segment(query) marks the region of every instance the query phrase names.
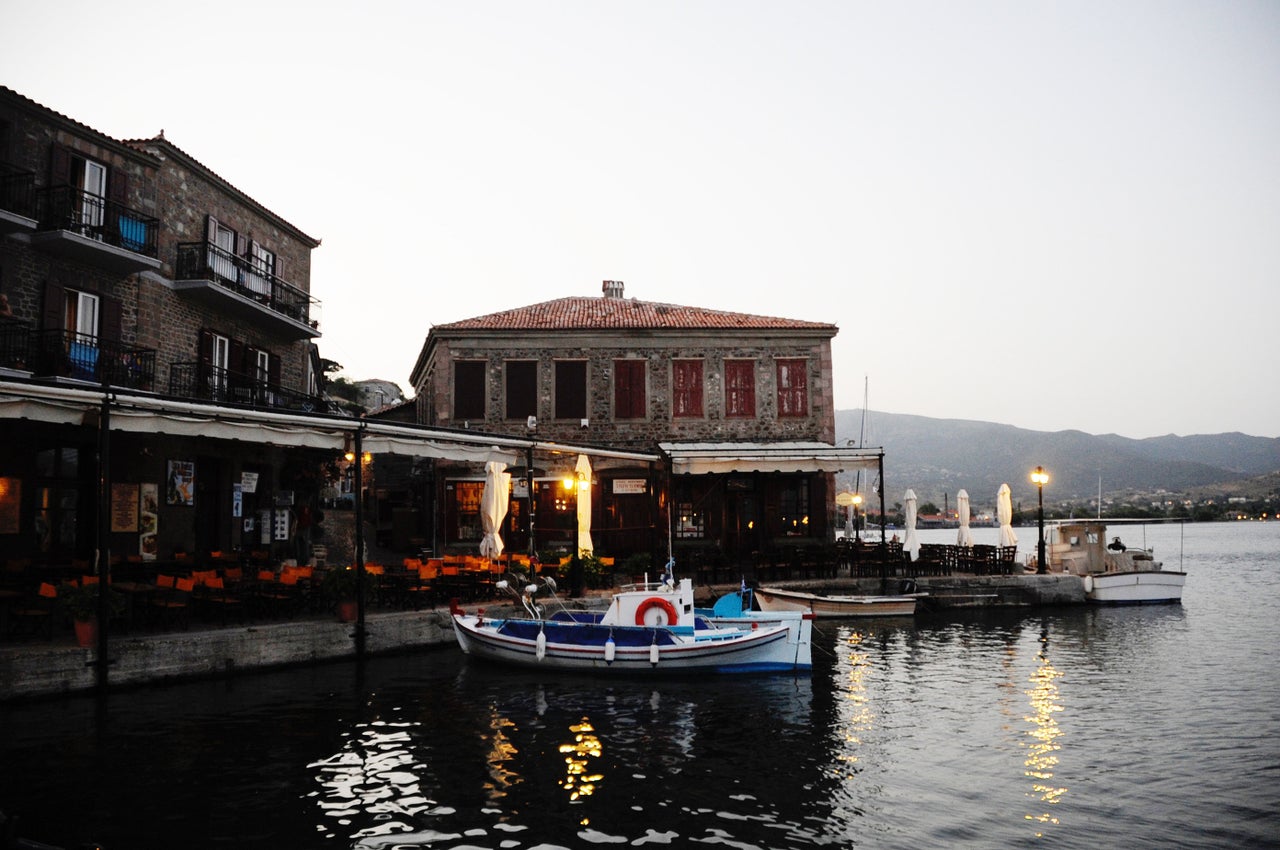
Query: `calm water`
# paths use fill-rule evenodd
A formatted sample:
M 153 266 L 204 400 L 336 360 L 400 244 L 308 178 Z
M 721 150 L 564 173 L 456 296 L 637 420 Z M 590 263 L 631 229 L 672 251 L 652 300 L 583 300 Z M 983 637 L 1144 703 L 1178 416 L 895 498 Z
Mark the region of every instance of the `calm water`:
M 344 665 L 112 695 L 102 713 L 86 698 L 0 709 L 0 809 L 21 815 L 26 836 L 70 846 L 92 837 L 113 850 L 156 848 L 522 848 L 713 844 L 736 848 L 845 847 L 1275 847 L 1280 829 L 1280 523 L 1185 526 L 1187 585 L 1183 607 L 1050 610 L 997 615 L 932 617 L 870 626 L 824 625 L 812 677 L 603 685 L 586 678 L 517 674 L 464 662 L 455 650 L 371 662 L 362 673 Z M 1177 564 L 1179 528 L 1149 528 L 1147 538 L 1170 567 Z M 1023 547 L 1034 546 L 1035 530 L 1020 529 Z M 926 540 L 950 541 L 954 531 L 926 533 Z

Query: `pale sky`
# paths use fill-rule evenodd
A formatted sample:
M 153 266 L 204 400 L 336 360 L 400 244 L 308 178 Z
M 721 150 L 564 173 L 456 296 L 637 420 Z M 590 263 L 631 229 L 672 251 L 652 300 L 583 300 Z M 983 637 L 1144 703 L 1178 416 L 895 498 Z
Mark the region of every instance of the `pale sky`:
M 623 280 L 630 298 L 833 323 L 837 408 L 861 407 L 865 380 L 872 410 L 1139 437 L 1233 431 L 1280 437 L 1280 4 L 1271 0 L 1072 0 L 1068 2 L 697 2 L 272 2 L 6 2 L 0 83 L 115 138 L 165 137 L 324 245 L 313 252 L 312 295 L 323 301 L 321 351 L 350 377 L 390 379 L 403 387 L 430 326 L 569 295 L 599 295 L 602 279 Z

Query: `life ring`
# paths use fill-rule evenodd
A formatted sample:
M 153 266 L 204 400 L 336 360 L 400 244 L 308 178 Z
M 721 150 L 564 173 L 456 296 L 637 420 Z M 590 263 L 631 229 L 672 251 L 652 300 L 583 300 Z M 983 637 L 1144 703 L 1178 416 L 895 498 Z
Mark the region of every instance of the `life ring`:
M 675 625 L 678 620 L 676 609 L 668 600 L 660 597 L 650 597 L 639 604 L 636 610 L 635 621 L 637 625 L 642 626 L 651 625 L 646 620 L 645 614 L 652 608 L 659 608 L 666 614 L 666 622 L 655 624 L 668 626 Z

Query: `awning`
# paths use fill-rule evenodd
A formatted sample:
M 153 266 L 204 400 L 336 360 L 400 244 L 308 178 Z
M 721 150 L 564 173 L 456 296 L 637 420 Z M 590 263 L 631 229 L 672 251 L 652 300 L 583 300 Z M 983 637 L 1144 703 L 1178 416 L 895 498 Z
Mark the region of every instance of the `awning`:
M 878 469 L 884 452 L 879 448 L 869 449 L 843 448 L 816 442 L 782 442 L 760 443 L 732 442 L 692 442 L 688 443 L 661 443 L 660 448 L 670 460 L 673 474 L 698 474 L 760 472 L 804 473 L 809 472 L 840 472 L 858 469 Z

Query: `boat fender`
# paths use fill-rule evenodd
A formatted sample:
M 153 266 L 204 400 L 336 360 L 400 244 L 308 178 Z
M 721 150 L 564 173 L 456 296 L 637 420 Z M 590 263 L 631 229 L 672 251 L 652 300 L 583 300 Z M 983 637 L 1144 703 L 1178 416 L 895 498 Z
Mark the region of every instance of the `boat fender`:
M 1092 593 L 1094 589 L 1094 581 L 1092 575 L 1084 575 L 1083 580 L 1084 591 L 1087 593 Z
M 540 630 L 535 641 L 535 652 L 536 658 L 540 661 L 545 657 L 547 640 L 544 630 Z
M 610 633 L 604 646 L 604 659 L 607 665 L 611 665 L 615 658 L 616 652 L 616 645 L 612 633 Z
M 659 661 L 659 648 L 656 642 L 651 644 L 650 651 L 650 664 L 656 667 Z
M 917 590 L 917 583 L 912 579 L 903 579 L 900 584 L 900 593 L 905 594 L 914 594 Z
M 650 597 L 639 604 L 636 611 L 635 620 L 636 625 L 650 625 L 646 621 L 645 615 L 652 608 L 659 608 L 666 614 L 666 621 L 656 625 L 675 625 L 678 621 L 676 609 L 669 601 L 660 597 Z
M 461 606 L 457 598 L 452 598 L 450 601 L 450 614 L 453 616 L 459 616 L 465 614 L 465 612 Z

